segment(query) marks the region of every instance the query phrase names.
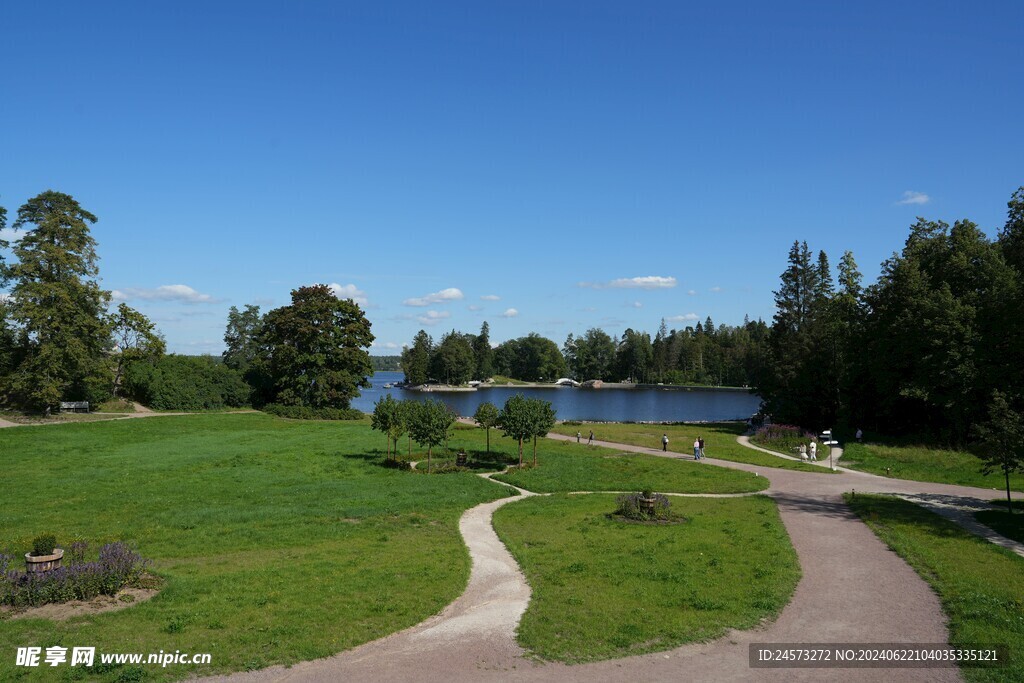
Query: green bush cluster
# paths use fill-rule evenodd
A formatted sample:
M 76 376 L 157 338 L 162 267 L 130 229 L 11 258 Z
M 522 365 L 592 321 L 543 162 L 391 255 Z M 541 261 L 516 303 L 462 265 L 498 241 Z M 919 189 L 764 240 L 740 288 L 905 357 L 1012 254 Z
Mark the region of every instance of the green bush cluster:
M 229 407 L 240 407 L 249 404 L 250 389 L 238 372 L 208 356 L 184 356 L 171 354 L 155 360 L 132 363 L 126 370 L 125 385 L 127 393 L 135 400 L 156 410 L 214 410 Z
M 278 416 L 292 419 L 315 420 L 358 420 L 364 417 L 363 412 L 353 409 L 325 408 L 315 408 L 307 406 L 294 406 L 271 403 L 263 406 L 262 411 Z

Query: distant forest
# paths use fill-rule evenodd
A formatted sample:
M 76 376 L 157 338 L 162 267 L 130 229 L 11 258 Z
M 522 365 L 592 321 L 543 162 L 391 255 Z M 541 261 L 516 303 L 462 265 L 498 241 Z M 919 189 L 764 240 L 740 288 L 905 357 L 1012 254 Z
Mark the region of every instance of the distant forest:
M 401 356 L 375 356 L 371 355 L 370 358 L 374 372 L 383 371 L 401 371 Z

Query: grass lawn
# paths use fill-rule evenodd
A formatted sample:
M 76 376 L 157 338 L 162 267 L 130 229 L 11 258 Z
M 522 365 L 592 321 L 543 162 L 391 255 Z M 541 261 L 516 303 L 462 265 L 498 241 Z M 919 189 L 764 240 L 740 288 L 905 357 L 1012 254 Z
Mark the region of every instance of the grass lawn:
M 971 486 L 1005 491 L 1005 480 L 1001 471 L 985 476 L 980 473 L 981 461 L 969 453 L 958 451 L 940 450 L 917 446 L 886 446 L 874 444 L 849 443 L 844 445 L 844 455 L 840 463 L 843 467 L 901 479 Z M 1024 475 L 1016 474 L 1010 477 L 1011 490 L 1024 492 Z
M 976 512 L 974 516 L 976 520 L 1002 535 L 1013 540 L 1024 543 L 1024 513 L 1021 509 L 1020 501 L 1014 501 L 1014 507 L 1015 512 L 1011 514 L 1005 509 L 1006 501 L 1004 500 L 1000 503 L 1005 507 L 1001 510 L 989 510 Z
M 584 423 L 580 426 L 565 424 L 556 425 L 553 432 L 574 437 L 578 431 L 582 433 L 582 440 L 585 445 L 589 431 L 593 428 L 595 439 L 660 449 L 662 433 L 669 436 L 669 451 L 693 457 L 693 441 L 699 436 L 704 436 L 706 454 L 711 459 L 718 459 L 763 466 L 831 474 L 828 469 L 772 456 L 743 446 L 736 442 L 736 437 L 744 433 L 745 424 L 737 422 L 694 425 L 672 425 L 621 423 Z
M 777 614 L 789 600 L 800 576 L 799 564 L 772 500 L 762 496 L 727 499 L 671 499 L 672 511 L 688 518 L 685 523 L 664 526 L 631 524 L 606 517 L 616 508 L 614 494 L 532 497 L 497 510 L 493 521 L 498 534 L 520 564 L 534 593 L 518 630 L 519 643 L 542 659 L 575 663 L 670 649 L 683 643 L 717 638 L 728 628 L 748 629 Z
M 853 499 L 848 493 L 845 498 L 852 508 L 886 544 L 907 561 L 935 590 L 949 619 L 950 644 L 957 646 L 975 644 L 1008 645 L 1011 660 L 1008 668 L 986 669 L 966 667 L 961 670 L 967 681 L 1024 681 L 1024 586 L 1024 558 L 970 534 L 956 525 L 915 504 L 892 497 L 859 494 Z
M 497 475 L 493 478 L 535 492 L 609 491 L 637 491 L 647 488 L 660 492 L 693 493 L 741 493 L 764 490 L 769 484 L 767 478 L 740 471 L 730 470 L 696 462 L 580 445 L 574 443 L 541 439 L 538 445 L 538 467 Z M 532 447 L 528 450 L 524 445 L 524 460 L 532 461 Z
M 456 524 L 464 509 L 508 495 L 509 490 L 470 474 L 427 476 L 380 467 L 385 441 L 365 423 L 292 422 L 259 414 L 221 414 L 3 429 L 0 436 L 5 471 L 0 479 L 0 548 L 23 554 L 36 534 L 52 531 L 63 545 L 80 536 L 96 544 L 111 540 L 132 541 L 165 580 L 164 590 L 152 600 L 121 611 L 57 622 L 38 619 L 0 621 L 0 680 L 14 680 L 39 671 L 15 666 L 14 649 L 19 646 L 95 646 L 98 652 L 211 652 L 213 666 L 121 667 L 88 677 L 93 680 L 163 679 L 261 667 L 323 657 L 417 623 L 440 610 L 463 591 L 471 565 Z M 483 431 L 462 438 L 483 441 Z

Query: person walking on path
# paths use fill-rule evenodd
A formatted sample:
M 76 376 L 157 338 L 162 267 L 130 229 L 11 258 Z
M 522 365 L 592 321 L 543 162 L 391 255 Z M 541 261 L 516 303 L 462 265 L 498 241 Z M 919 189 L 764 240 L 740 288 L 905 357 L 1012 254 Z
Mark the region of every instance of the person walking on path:
M 594 436 L 594 434 L 592 430 L 590 430 L 588 440 L 588 445 L 592 445 Z
M 855 436 L 857 442 L 860 443 L 862 442 L 863 434 L 862 430 L 859 427 L 856 431 Z
M 700 456 L 702 459 L 706 457 L 705 448 L 705 442 L 702 436 L 699 436 L 697 440 L 700 454 Z
M 816 454 L 817 450 L 817 441 L 813 438 L 810 443 L 810 461 L 816 462 L 817 460 Z
M 701 456 L 700 443 L 699 439 L 695 440 L 693 445 L 694 451 L 695 460 L 700 460 Z
M 801 461 L 808 461 L 807 445 L 802 442 L 799 447 L 799 453 Z
M 578 430 L 576 435 L 577 441 L 578 445 L 581 441 L 581 432 L 579 431 Z
M 669 439 L 668 440 L 667 434 L 663 434 L 662 441 L 662 450 L 666 452 L 667 452 L 667 447 Z

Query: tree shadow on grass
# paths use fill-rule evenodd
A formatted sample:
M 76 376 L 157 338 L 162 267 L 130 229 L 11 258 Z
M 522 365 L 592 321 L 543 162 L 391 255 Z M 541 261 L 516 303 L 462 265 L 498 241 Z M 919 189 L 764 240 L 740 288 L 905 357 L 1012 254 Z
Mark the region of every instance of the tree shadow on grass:
M 847 494 L 845 497 L 854 513 L 864 521 L 884 525 L 888 522 L 893 522 L 912 525 L 931 536 L 938 538 L 961 538 L 985 543 L 985 541 L 941 516 L 917 504 L 896 497 L 879 495 L 858 495 L 854 497 Z

